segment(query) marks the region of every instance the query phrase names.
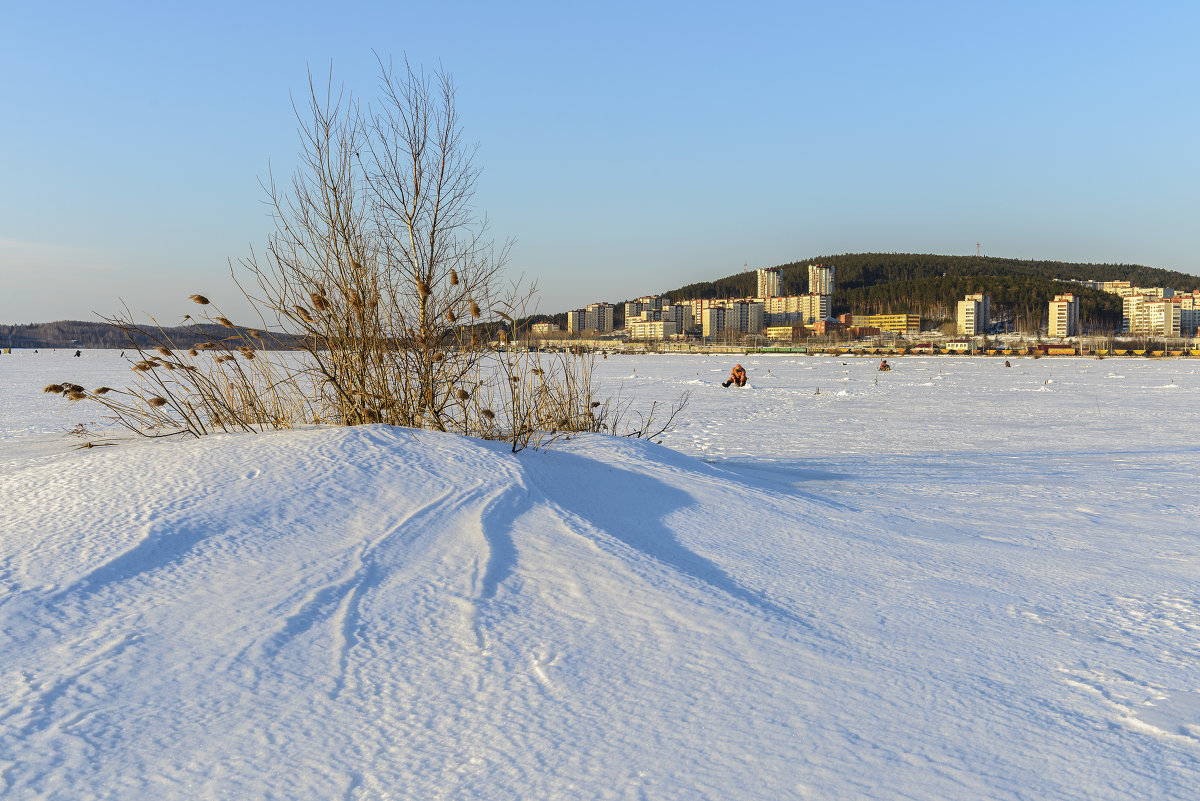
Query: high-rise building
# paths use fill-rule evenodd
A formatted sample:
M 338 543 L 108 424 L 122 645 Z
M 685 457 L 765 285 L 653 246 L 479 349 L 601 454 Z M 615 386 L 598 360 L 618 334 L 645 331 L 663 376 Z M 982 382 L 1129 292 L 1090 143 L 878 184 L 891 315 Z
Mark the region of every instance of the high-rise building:
M 637 317 L 646 312 L 661 312 L 664 305 L 664 300 L 661 296 L 653 295 L 651 296 L 644 296 L 632 301 L 627 301 L 624 305 L 625 318 L 628 320 Z M 652 314 L 644 319 L 653 320 L 661 319 L 661 317 Z
M 1145 305 L 1150 334 L 1166 337 L 1180 337 L 1182 330 L 1182 303 L 1180 299 L 1172 298 L 1165 298 L 1157 300 L 1148 300 Z
M 957 318 L 957 331 L 958 335 L 975 336 L 986 332 L 990 324 L 990 297 L 983 294 L 968 295 L 958 303 Z
M 830 295 L 834 294 L 834 282 L 835 270 L 834 266 L 818 265 L 809 265 L 808 271 L 809 275 L 809 294 Z
M 679 333 L 686 333 L 692 331 L 695 327 L 693 308 L 690 304 L 678 303 L 664 306 L 662 313 L 662 320 L 673 320 L 676 325 L 676 331 Z
M 1049 314 L 1048 337 L 1067 337 L 1079 335 L 1079 299 L 1073 294 L 1055 295 L 1054 300 L 1049 303 Z
M 780 279 L 781 273 L 779 268 L 766 268 L 757 270 L 757 298 L 772 298 L 780 295 Z
M 589 305 L 582 309 L 573 310 L 568 312 L 568 322 L 567 331 L 571 333 L 594 332 L 598 334 L 612 333 L 613 327 L 613 305 L 604 302 Z
M 1192 337 L 1197 335 L 1197 330 L 1200 326 L 1200 290 L 1194 290 L 1191 294 L 1177 295 L 1181 309 L 1180 334 L 1183 336 Z
M 706 338 L 718 336 L 725 329 L 725 308 L 718 306 L 709 306 L 702 309 L 701 317 L 701 324 L 702 336 Z
M 725 329 L 734 329 L 742 333 L 755 334 L 762 334 L 764 316 L 763 311 L 764 307 L 762 303 L 751 301 L 737 300 L 726 304 Z
M 1149 334 L 1154 333 L 1149 319 L 1149 304 L 1161 298 L 1162 296 L 1136 289 L 1129 292 L 1122 297 L 1123 315 L 1123 328 L 1127 333 L 1136 334 Z
M 613 305 L 604 302 L 587 305 L 586 310 L 586 329 L 595 331 L 600 334 L 609 333 L 613 331 Z

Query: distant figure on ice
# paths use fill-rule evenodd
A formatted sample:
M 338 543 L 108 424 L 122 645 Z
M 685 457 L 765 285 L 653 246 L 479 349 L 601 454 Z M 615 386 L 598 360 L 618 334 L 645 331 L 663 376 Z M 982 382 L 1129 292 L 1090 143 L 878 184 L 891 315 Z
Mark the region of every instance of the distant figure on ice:
M 74 357 L 80 357 L 81 355 L 81 351 L 77 349 L 74 355 L 76 356 Z
M 1006 360 L 1004 364 L 1004 365 L 1006 368 L 1011 367 L 1010 361 Z
M 722 383 L 722 386 L 728 388 L 732 383 L 738 387 L 743 387 L 747 380 L 747 375 L 745 370 L 740 364 L 736 364 L 732 370 L 728 380 Z
M 891 367 L 888 363 L 886 359 L 882 359 L 878 367 L 878 371 L 891 371 Z

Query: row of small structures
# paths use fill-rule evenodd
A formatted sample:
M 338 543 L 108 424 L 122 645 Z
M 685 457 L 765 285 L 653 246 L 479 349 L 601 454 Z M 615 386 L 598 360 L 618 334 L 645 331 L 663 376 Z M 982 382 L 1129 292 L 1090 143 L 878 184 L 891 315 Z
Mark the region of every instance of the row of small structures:
M 957 356 L 1032 356 L 1136 357 L 1151 358 L 1200 357 L 1200 349 L 1190 348 L 1155 349 L 1113 348 L 1094 348 L 1056 344 L 1037 344 L 996 348 L 958 349 L 930 343 L 921 343 L 904 346 L 876 346 L 832 345 L 804 346 L 753 346 L 718 344 L 672 343 L 620 343 L 599 340 L 530 349 L 553 350 L 566 350 L 579 353 L 658 353 L 791 354 L 844 356 L 868 356 L 934 355 Z

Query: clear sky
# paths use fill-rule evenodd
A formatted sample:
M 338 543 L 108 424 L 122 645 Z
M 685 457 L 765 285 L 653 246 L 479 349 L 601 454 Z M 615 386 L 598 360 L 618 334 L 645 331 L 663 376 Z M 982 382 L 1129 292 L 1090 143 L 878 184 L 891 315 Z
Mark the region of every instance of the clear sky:
M 617 301 L 739 271 L 832 253 L 876 251 L 974 254 L 1024 258 L 1136 263 L 1200 274 L 1200 3 L 1052 2 L 524 3 L 520 2 L 232 3 L 0 2 L 0 324 L 91 318 L 118 310 L 120 302 L 172 324 L 190 309 L 185 296 L 202 291 L 235 315 L 244 313 L 227 265 L 263 245 L 271 228 L 258 179 L 291 172 L 299 143 L 288 93 L 304 89 L 307 69 L 328 70 L 365 100 L 377 89 L 375 52 L 450 71 L 459 87 L 458 107 L 483 172 L 475 200 L 497 240 L 514 238 L 509 273 L 538 282 L 542 312 L 561 311 L 599 300 Z

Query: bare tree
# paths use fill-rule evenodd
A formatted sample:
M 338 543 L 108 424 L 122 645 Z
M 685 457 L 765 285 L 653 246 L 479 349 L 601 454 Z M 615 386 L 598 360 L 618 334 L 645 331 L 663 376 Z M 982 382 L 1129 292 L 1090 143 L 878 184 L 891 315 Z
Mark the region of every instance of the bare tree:
M 264 260 L 253 255 L 242 261 L 258 286 L 247 293 L 273 318 L 263 322 L 300 334 L 320 382 L 343 423 L 382 422 L 447 430 L 462 400 L 484 350 L 478 323 L 493 304 L 514 305 L 518 297 L 499 297 L 507 245 L 498 249 L 485 237 L 487 222 L 476 214 L 472 202 L 479 174 L 473 160 L 475 149 L 464 144 L 452 80 L 444 72 L 420 73 L 405 62 L 402 72 L 381 61 L 381 102 L 377 109 L 365 111 L 349 93 L 333 90 L 332 78 L 320 91 L 310 75 L 306 107 L 296 109 L 302 137 L 302 164 L 283 193 L 272 179 L 266 187 L 276 223 Z
M 380 61 L 380 101 L 368 109 L 329 78 L 320 85 L 309 75 L 306 97 L 293 103 L 301 137 L 301 164 L 282 188 L 271 174 L 264 184 L 275 227 L 261 256 L 252 251 L 233 274 L 260 319 L 254 328 L 236 325 L 195 294 L 204 318 L 228 332 L 181 348 L 161 331 L 143 331 L 127 314 L 109 320 L 125 332 L 141 358 L 133 368 L 154 377 L 155 395 L 147 400 L 141 390 L 90 392 L 70 381 L 46 387 L 73 400 L 91 399 L 107 406 L 119 420 L 142 432 L 150 409 L 155 432 L 282 428 L 305 422 L 347 425 L 383 423 L 510 439 L 515 450 L 577 431 L 611 431 L 618 422 L 633 436 L 653 434 L 656 409 L 626 427 L 627 403 L 614 412 L 597 400 L 589 365 L 570 358 L 544 360 L 505 345 L 520 319 L 527 318 L 533 291 L 502 280 L 509 244 L 496 247 L 487 236 L 487 222 L 472 206 L 480 170 L 474 165 L 475 147 L 464 143 L 451 77 L 440 70 L 430 73 Z M 274 336 L 280 348 L 300 348 L 304 357 L 284 362 L 255 361 L 260 336 Z M 148 336 L 158 353 L 148 353 L 137 343 Z M 496 332 L 499 348 L 490 347 L 488 331 Z

